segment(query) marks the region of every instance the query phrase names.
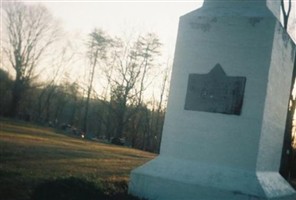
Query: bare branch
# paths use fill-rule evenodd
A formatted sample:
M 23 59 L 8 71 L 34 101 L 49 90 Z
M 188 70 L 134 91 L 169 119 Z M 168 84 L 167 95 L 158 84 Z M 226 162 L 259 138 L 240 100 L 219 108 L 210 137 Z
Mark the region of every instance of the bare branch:
M 8 41 L 4 47 L 4 51 L 8 56 L 11 65 L 14 69 L 16 73 L 14 88 L 12 92 L 13 100 L 12 107 L 18 107 L 17 106 L 22 99 L 22 94 L 27 90 L 32 80 L 36 78 L 35 70 L 40 62 L 42 56 L 52 43 L 57 40 L 59 28 L 46 8 L 40 5 L 28 5 L 21 2 L 15 2 L 6 3 L 3 8 L 5 15 L 4 19 L 5 21 L 5 25 Z M 11 116 L 15 116 L 17 110 L 13 108 L 11 112 Z

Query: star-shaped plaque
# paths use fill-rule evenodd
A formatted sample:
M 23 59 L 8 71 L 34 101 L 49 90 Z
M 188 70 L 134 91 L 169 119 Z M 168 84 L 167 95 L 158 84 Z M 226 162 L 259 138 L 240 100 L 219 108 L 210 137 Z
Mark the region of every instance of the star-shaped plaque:
M 203 111 L 205 112 L 222 113 L 227 114 L 240 115 L 243 103 L 243 99 L 246 80 L 246 77 L 237 77 L 227 76 L 220 64 L 218 64 L 207 74 L 189 74 L 188 84 L 185 105 L 185 110 Z

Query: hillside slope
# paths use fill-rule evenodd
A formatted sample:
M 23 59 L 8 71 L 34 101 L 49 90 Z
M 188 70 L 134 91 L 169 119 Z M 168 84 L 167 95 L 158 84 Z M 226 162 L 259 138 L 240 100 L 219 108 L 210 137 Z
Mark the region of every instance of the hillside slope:
M 65 180 L 69 179 L 77 184 L 77 179 L 80 185 L 85 182 L 93 184 L 94 186 L 105 187 L 104 193 L 117 193 L 121 189 L 125 190 L 129 175 L 131 170 L 136 167 L 145 163 L 156 156 L 149 153 L 128 148 L 94 142 L 72 137 L 57 133 L 52 129 L 45 128 L 20 122 L 15 122 L 1 118 L 0 125 L 0 199 L 30 199 L 35 190 L 42 184 L 59 180 Z

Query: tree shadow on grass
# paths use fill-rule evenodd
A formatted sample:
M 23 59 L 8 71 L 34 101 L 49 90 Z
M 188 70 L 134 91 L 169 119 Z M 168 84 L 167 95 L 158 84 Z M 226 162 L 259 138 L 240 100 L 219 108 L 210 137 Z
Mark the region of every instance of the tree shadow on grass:
M 47 181 L 42 183 L 38 185 L 32 195 L 31 200 L 140 200 L 137 198 L 132 196 L 127 193 L 128 187 L 126 181 L 110 182 L 104 182 L 104 185 L 99 187 L 98 185 L 93 182 L 88 181 L 83 179 L 74 177 L 69 177 L 71 178 L 66 178 Z
M 100 200 L 107 199 L 106 195 L 103 192 L 95 183 L 89 181 L 74 177 L 70 177 L 70 178 L 59 179 L 47 181 L 42 183 L 38 185 L 33 193 L 32 198 L 30 199 L 35 200 Z

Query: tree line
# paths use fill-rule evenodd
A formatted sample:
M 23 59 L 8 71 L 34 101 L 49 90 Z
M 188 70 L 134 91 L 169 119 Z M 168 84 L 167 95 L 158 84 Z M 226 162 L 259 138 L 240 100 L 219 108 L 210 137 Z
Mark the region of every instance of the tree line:
M 167 89 L 169 78 L 170 64 L 164 64 L 159 62 L 162 44 L 155 33 L 146 33 L 127 38 L 113 37 L 101 29 L 95 28 L 85 37 L 82 57 L 72 51 L 68 43 L 60 42 L 64 40 L 62 30 L 59 24 L 45 7 L 40 4 L 25 4 L 21 2 L 4 3 L 3 9 L 4 13 L 4 34 L 0 73 L 1 82 L 0 87 L 0 115 L 14 118 L 18 118 L 64 129 L 76 134 L 81 134 L 89 138 L 100 138 L 117 143 L 125 143 L 132 147 L 155 152 L 159 151 L 161 135 L 165 112 L 165 104 L 167 96 Z M 78 59 L 83 59 L 83 75 L 72 81 L 70 77 L 71 68 Z

